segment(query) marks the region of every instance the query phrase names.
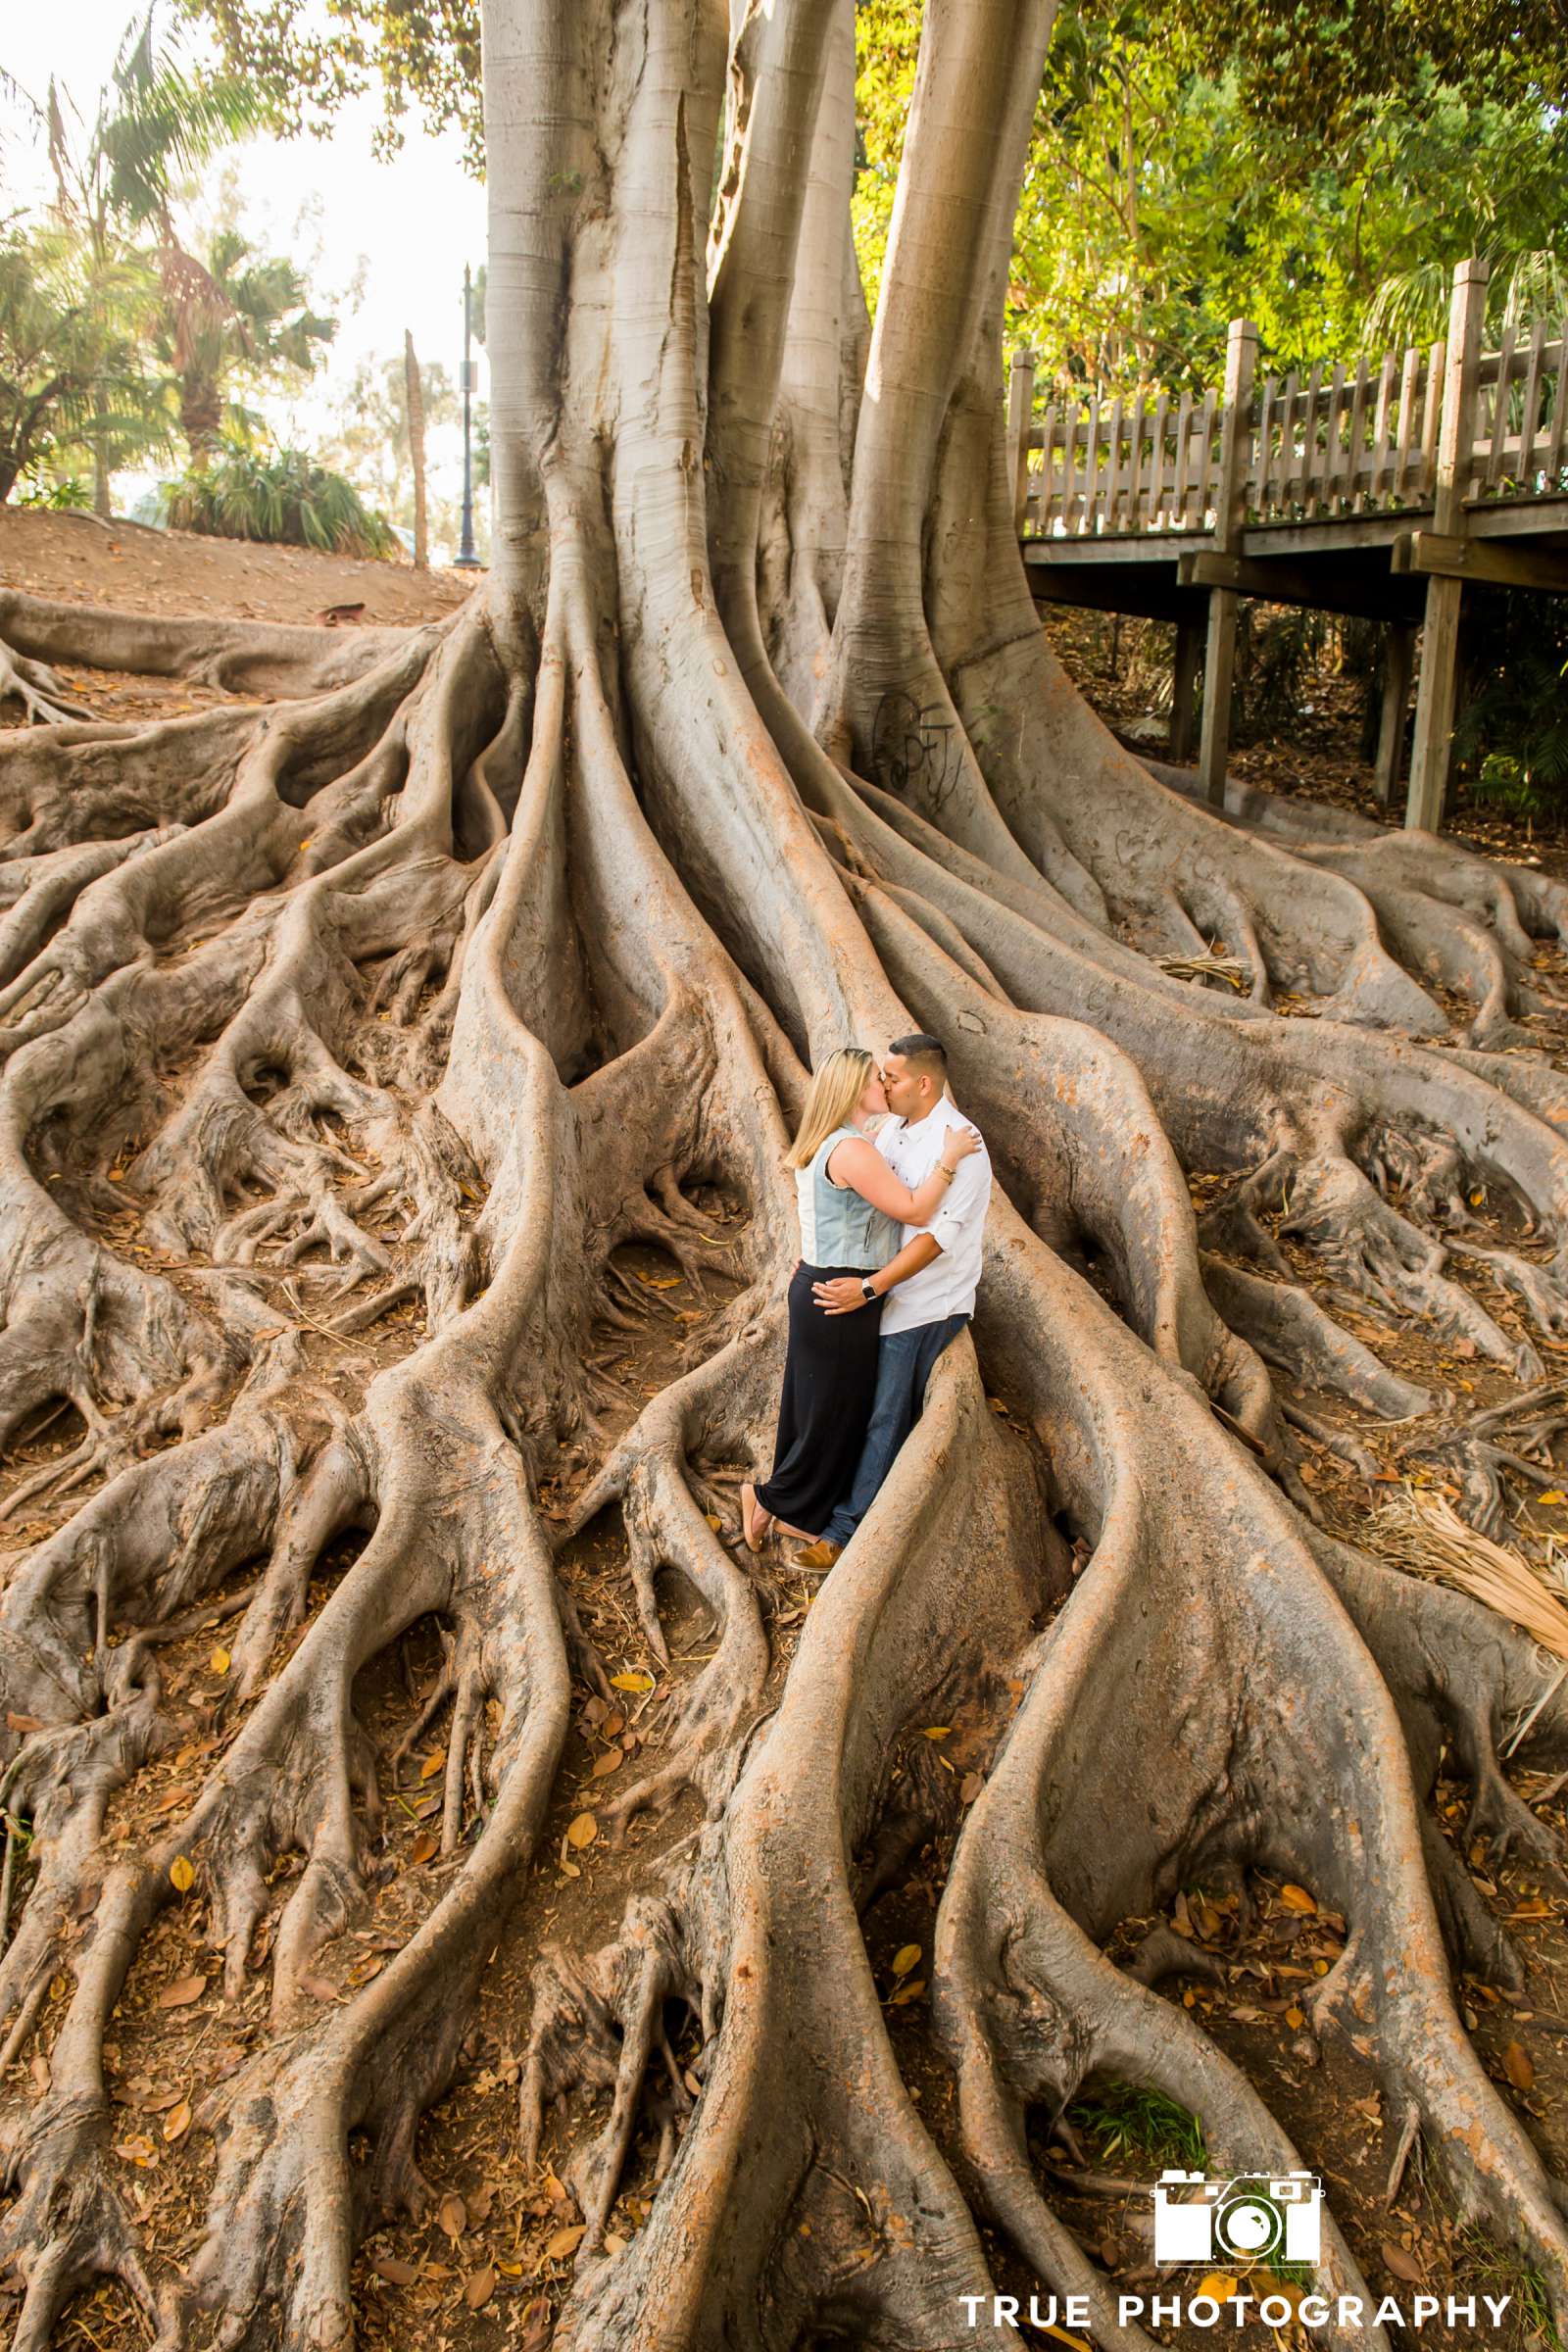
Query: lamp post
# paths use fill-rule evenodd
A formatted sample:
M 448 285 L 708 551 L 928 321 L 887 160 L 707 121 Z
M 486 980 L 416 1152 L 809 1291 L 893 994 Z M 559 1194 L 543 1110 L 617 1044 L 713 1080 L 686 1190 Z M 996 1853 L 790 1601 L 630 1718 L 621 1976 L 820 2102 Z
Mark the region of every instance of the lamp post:
M 466 264 L 464 290 L 464 356 L 462 368 L 464 444 L 464 483 L 460 545 L 454 567 L 479 568 L 473 541 L 471 468 L 471 399 L 476 371 L 470 357 L 470 331 L 471 274 Z

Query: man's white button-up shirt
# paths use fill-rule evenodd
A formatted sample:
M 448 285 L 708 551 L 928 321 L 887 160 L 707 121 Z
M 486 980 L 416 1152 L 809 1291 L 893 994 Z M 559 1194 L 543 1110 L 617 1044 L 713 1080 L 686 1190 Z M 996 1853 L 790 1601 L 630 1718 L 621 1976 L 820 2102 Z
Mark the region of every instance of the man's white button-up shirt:
M 941 1253 L 933 1262 L 887 1293 L 880 1327 L 881 1336 L 935 1323 L 956 1314 L 972 1314 L 982 1262 L 984 1225 L 992 1181 L 989 1153 L 983 1149 L 961 1162 L 946 1191 L 944 1201 L 926 1228 L 904 1226 L 901 1243 L 906 1244 L 925 1230 L 940 1244 Z M 945 1095 L 917 1124 L 890 1117 L 875 1137 L 875 1147 L 907 1189 L 914 1190 L 937 1164 L 947 1127 L 971 1124 Z

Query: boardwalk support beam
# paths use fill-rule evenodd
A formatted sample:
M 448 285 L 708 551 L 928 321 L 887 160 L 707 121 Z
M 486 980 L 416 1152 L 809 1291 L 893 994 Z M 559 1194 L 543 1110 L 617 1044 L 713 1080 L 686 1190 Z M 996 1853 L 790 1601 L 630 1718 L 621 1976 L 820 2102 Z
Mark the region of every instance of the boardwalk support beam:
M 1374 787 L 1379 806 L 1390 808 L 1397 784 L 1402 760 L 1404 733 L 1414 665 L 1416 627 L 1408 622 L 1394 621 L 1389 624 L 1385 643 L 1381 711 L 1374 771 Z
M 1257 343 L 1256 327 L 1244 318 L 1232 321 L 1228 332 L 1223 403 L 1223 436 L 1215 506 L 1214 552 L 1224 555 L 1237 554 L 1245 525 L 1250 415 Z M 1223 807 L 1231 729 L 1238 598 L 1232 589 L 1210 591 L 1199 769 L 1203 796 L 1211 805 Z
M 1179 621 L 1176 628 L 1169 751 L 1171 761 L 1184 766 L 1192 759 L 1198 679 L 1204 642 L 1204 632 L 1198 620 Z
M 1420 530 L 1396 537 L 1391 553 L 1391 570 L 1396 574 L 1419 574 L 1568 594 L 1568 558 L 1554 549 L 1535 550 L 1467 536 L 1451 537 Z
M 1405 823 L 1408 828 L 1438 829 L 1443 819 L 1450 765 L 1463 578 L 1435 572 L 1428 583 L 1415 727 Z M 1466 496 L 1472 465 L 1479 392 L 1479 370 L 1488 275 L 1488 264 L 1476 258 L 1460 264 L 1454 275 L 1446 357 L 1447 378 L 1442 414 L 1435 491 L 1434 527 L 1439 537 L 1458 539 L 1464 536 Z
M 1331 570 L 1320 560 L 1306 564 L 1276 556 L 1250 558 L 1197 551 L 1180 554 L 1177 560 L 1178 585 L 1186 590 L 1232 589 L 1239 595 L 1280 604 L 1382 619 L 1390 614 L 1389 581 L 1365 566 L 1355 574 L 1345 561 Z

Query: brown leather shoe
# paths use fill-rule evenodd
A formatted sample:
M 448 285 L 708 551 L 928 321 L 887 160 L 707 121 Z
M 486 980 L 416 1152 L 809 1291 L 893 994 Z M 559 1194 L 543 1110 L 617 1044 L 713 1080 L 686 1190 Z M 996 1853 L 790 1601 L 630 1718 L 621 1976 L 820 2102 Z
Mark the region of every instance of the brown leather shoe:
M 825 1572 L 833 1566 L 841 1554 L 843 1546 L 824 1538 L 820 1538 L 795 1554 L 794 1566 L 811 1572 Z

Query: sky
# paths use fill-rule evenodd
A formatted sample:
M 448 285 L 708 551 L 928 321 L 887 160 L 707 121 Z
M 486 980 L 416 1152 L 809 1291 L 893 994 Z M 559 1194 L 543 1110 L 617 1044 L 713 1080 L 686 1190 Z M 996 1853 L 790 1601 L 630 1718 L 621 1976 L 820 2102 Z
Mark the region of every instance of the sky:
M 477 269 L 485 255 L 485 191 L 465 169 L 457 136 L 432 137 L 412 122 L 402 153 L 390 163 L 377 162 L 370 146 L 380 108 L 374 97 L 353 102 L 339 114 L 330 139 L 252 140 L 223 157 L 214 171 L 231 174 L 242 205 L 240 227 L 269 250 L 287 253 L 305 270 L 316 305 L 340 320 L 322 376 L 303 398 L 262 404 L 275 432 L 310 442 L 329 429 L 334 398 L 362 359 L 401 356 L 405 329 L 412 329 L 420 362 L 441 360 L 456 382 L 462 356 L 464 264 Z M 56 0 L 52 7 L 3 0 L 3 66 L 21 87 L 41 102 L 53 74 L 89 123 L 135 0 Z M 28 116 L 0 81 L 0 214 L 50 194 L 46 153 Z M 428 459 L 432 495 L 460 496 L 461 431 L 431 432 Z M 117 504 L 128 485 L 117 482 Z

